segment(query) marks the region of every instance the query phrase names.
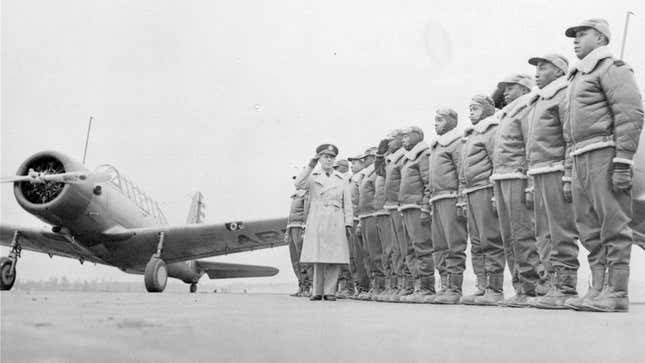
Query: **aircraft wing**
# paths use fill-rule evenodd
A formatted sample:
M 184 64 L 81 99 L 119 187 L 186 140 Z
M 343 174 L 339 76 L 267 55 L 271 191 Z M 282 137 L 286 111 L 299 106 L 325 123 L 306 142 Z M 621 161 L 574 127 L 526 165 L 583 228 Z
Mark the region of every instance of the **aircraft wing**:
M 287 218 L 277 218 L 245 222 L 234 222 L 219 224 L 197 224 L 178 226 L 166 226 L 131 229 L 109 236 L 113 240 L 105 243 L 106 248 L 111 252 L 111 259 L 123 266 L 144 266 L 156 251 L 161 231 L 164 235 L 163 248 L 161 257 L 165 262 L 170 263 L 274 247 L 285 245 L 284 234 L 287 223 Z
M 22 248 L 27 250 L 76 259 L 97 263 L 106 264 L 106 262 L 97 257 L 93 253 L 74 241 L 61 234 L 54 233 L 44 229 L 21 227 L 4 224 L 0 226 L 0 245 L 7 246 L 11 246 L 14 233 L 18 230 L 19 236 L 18 242 Z
M 231 278 L 263 277 L 276 275 L 279 271 L 277 268 L 267 266 L 247 265 L 241 264 L 225 263 L 206 261 L 196 261 L 197 267 L 208 275 L 210 279 Z

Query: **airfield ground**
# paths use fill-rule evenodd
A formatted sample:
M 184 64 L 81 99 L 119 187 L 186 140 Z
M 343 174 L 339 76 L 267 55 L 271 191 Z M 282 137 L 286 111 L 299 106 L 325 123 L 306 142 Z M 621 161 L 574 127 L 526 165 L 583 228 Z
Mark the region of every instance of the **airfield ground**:
M 172 293 L 156 294 L 134 293 L 38 292 L 11 291 L 0 294 L 1 329 L 0 342 L 0 362 L 130 362 L 482 362 L 643 362 L 644 346 L 645 302 L 632 302 L 630 313 L 610 314 L 483 307 L 395 304 L 351 301 L 314 302 L 281 294 L 256 294 Z

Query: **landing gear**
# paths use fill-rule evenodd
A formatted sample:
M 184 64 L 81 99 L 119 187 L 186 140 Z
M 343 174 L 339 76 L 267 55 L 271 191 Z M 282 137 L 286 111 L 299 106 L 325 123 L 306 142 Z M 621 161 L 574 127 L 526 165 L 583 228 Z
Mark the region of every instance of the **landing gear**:
M 197 284 L 195 283 L 191 283 L 189 289 L 190 293 L 195 293 L 197 290 Z
M 0 290 L 10 290 L 13 286 L 15 282 L 16 278 L 16 268 L 17 262 L 21 254 L 21 247 L 18 241 L 19 236 L 19 232 L 15 230 L 12 240 L 11 247 L 11 251 L 8 257 L 0 257 Z
M 163 249 L 164 233 L 160 231 L 159 240 L 156 253 L 151 258 L 147 264 L 144 273 L 144 279 L 146 290 L 149 292 L 162 292 L 166 286 L 168 276 L 168 272 L 166 264 L 161 258 L 162 251 Z
M 152 257 L 146 266 L 144 274 L 144 278 L 145 286 L 148 292 L 161 292 L 165 289 L 168 275 L 166 263 L 160 258 Z

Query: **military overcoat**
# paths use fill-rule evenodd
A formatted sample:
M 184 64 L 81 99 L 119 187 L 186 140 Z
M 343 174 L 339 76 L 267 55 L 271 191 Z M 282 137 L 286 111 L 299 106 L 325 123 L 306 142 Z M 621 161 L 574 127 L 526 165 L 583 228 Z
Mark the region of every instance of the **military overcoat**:
M 335 171 L 328 176 L 322 171 L 312 172 L 311 168 L 306 168 L 296 180 L 296 188 L 309 190 L 309 207 L 300 263 L 316 263 L 349 264 L 349 250 L 345 226 L 353 226 L 353 215 L 350 184 L 343 175 Z

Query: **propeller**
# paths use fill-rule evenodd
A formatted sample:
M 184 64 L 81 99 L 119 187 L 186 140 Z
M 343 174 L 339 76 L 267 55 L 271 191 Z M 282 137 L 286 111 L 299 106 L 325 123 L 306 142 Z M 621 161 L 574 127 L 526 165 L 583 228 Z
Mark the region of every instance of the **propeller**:
M 99 183 L 108 181 L 112 178 L 108 173 L 100 172 L 71 172 L 54 174 L 45 172 L 38 172 L 33 169 L 29 169 L 28 174 L 23 176 L 13 176 L 0 179 L 0 183 L 29 182 L 33 184 L 43 184 L 48 182 L 55 183 L 60 183 L 77 184 L 85 182 L 87 179 L 91 179 L 95 182 L 99 182 Z

